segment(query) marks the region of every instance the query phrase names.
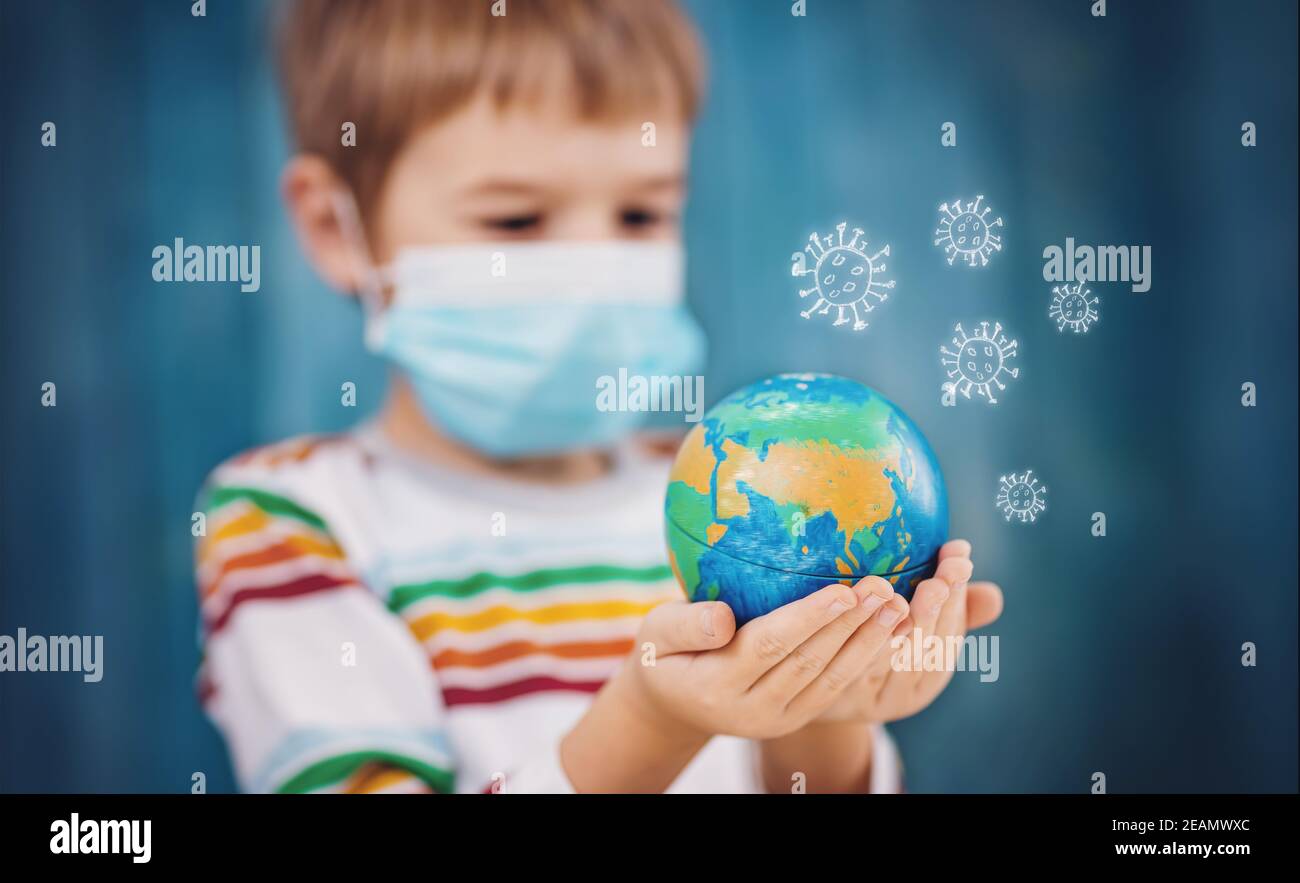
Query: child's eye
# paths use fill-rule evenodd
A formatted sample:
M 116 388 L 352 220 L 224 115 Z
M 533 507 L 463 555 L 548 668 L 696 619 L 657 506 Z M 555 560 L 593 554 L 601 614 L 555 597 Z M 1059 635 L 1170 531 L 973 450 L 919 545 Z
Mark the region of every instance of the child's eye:
M 629 209 L 621 212 L 620 221 L 624 227 L 641 228 L 652 226 L 661 222 L 663 216 L 656 212 L 640 209 Z
M 541 225 L 542 218 L 540 214 L 526 214 L 487 219 L 482 222 L 485 227 L 493 230 L 510 233 L 526 232 L 535 229 Z

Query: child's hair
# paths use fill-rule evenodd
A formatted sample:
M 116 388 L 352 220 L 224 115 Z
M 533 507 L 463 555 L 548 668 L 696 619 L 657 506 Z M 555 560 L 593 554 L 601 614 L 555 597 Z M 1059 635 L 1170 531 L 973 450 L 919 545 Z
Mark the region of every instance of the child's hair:
M 673 0 L 293 0 L 280 23 L 278 53 L 288 113 L 298 149 L 323 157 L 352 189 L 364 213 L 378 195 L 389 165 L 408 139 L 420 129 L 452 113 L 480 93 L 489 95 L 498 106 L 553 97 L 557 72 L 579 118 L 597 120 L 652 119 L 651 112 L 672 112 L 689 121 L 696 112 L 702 88 L 702 57 L 692 28 Z M 354 123 L 356 147 L 343 146 L 343 125 Z

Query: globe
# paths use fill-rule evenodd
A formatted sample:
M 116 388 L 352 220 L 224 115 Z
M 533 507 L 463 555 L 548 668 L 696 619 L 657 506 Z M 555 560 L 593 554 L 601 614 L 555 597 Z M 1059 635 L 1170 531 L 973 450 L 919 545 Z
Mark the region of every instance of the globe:
M 933 575 L 948 528 L 947 498 L 942 475 L 933 451 L 915 424 L 893 403 L 865 385 L 842 377 L 820 374 L 788 374 L 768 378 L 736 391 L 711 408 L 683 441 L 672 468 L 665 501 L 666 533 L 671 567 L 690 601 L 720 600 L 732 607 L 739 625 L 832 583 L 853 584 L 868 574 L 882 576 L 908 599 L 919 582 Z

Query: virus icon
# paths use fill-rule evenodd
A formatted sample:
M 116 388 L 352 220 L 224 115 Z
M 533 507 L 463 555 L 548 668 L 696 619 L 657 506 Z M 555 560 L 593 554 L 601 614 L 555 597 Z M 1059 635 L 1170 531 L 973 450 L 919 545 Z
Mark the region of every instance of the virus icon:
M 1098 309 L 1099 299 L 1091 296 L 1091 290 L 1083 288 L 1083 283 L 1076 283 L 1072 288 L 1069 284 L 1052 287 L 1053 298 L 1048 317 L 1057 321 L 1059 332 L 1063 331 L 1068 325 L 1074 333 L 1088 332 L 1091 325 L 1100 319 Z
M 1007 338 L 1000 323 L 996 323 L 990 332 L 988 321 L 983 321 L 976 333 L 968 334 L 958 322 L 954 329 L 958 334 L 951 339 L 955 349 L 950 350 L 941 345 L 942 363 L 946 368 L 949 381 L 943 385 L 944 389 L 959 392 L 969 400 L 972 391 L 986 398 L 989 404 L 996 404 L 993 387 L 1004 391 L 1003 376 L 1017 378 L 1019 369 L 1009 366 L 1010 361 L 1016 358 L 1018 342 Z
M 1039 513 L 1045 511 L 1046 503 L 1047 487 L 1038 483 L 1030 469 L 1021 474 L 1013 474 L 999 477 L 1000 486 L 996 501 L 996 505 L 1003 513 L 1007 521 L 1017 518 L 1023 523 L 1035 521 Z
M 848 323 L 851 313 L 855 332 L 864 329 L 869 325 L 861 316 L 876 308 L 871 299 L 883 303 L 887 298 L 887 290 L 895 288 L 894 281 L 884 281 L 883 276 L 886 266 L 881 259 L 890 255 L 890 247 L 886 245 L 873 255 L 867 255 L 867 240 L 861 240 L 864 230 L 853 228 L 851 240 L 845 241 L 846 222 L 836 225 L 838 237 L 828 235 L 820 239 L 816 233 L 809 236 L 809 243 L 804 249 L 816 262 L 811 268 L 806 267 L 802 253 L 796 253 L 791 274 L 798 276 L 813 275 L 814 287 L 798 291 L 802 299 L 814 294 L 817 299 L 813 306 L 800 314 L 806 320 L 814 314 L 826 315 L 832 307 L 838 311 L 834 326 Z
M 988 265 L 989 254 L 1002 249 L 1001 238 L 992 229 L 1003 226 L 1002 217 L 989 221 L 990 208 L 980 206 L 984 195 L 978 195 L 974 201 L 963 206 L 960 200 L 940 205 L 941 214 L 934 244 L 943 245 L 949 266 L 960 256 L 972 267 Z

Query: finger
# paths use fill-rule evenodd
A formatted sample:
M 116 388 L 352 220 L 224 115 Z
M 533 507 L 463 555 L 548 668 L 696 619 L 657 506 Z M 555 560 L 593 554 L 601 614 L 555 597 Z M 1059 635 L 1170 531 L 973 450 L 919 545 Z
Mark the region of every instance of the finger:
M 887 581 L 878 577 L 866 577 L 853 587 L 859 603 L 825 625 L 792 651 L 789 655 L 761 676 L 750 688 L 750 692 L 756 694 L 760 701 L 777 704 L 784 709 L 796 694 L 821 673 L 859 627 L 895 595 L 893 589 Z
M 938 556 L 940 562 L 950 557 L 970 558 L 972 550 L 971 543 L 963 539 L 955 539 L 947 542 L 940 549 Z
M 839 584 L 832 584 L 755 619 L 748 623 L 738 631 L 730 649 L 737 657 L 740 674 L 747 688 L 752 686 L 762 675 L 777 665 L 821 628 L 858 605 L 858 597 L 853 588 Z
M 890 659 L 892 651 L 878 653 L 868 662 L 865 674 L 877 689 L 892 672 L 892 668 Z M 914 621 L 910 615 L 905 615 L 896 624 L 890 633 L 887 642 L 891 648 L 896 648 L 914 628 Z
M 968 582 L 973 572 L 973 565 L 969 557 L 959 556 L 951 556 L 940 561 L 936 570 L 935 577 L 940 579 L 947 583 L 950 589 L 961 583 Z
M 906 703 L 915 692 L 929 685 L 946 681 L 951 675 L 946 648 L 953 645 L 947 640 L 951 636 L 961 637 L 965 633 L 966 587 L 974 566 L 968 558 L 952 555 L 940 561 L 935 576 L 919 585 L 910 606 L 911 629 L 906 633 L 895 635 L 903 659 L 910 663 L 898 671 L 892 671 L 882 686 L 877 700 L 881 703 Z M 946 651 L 938 658 L 939 671 L 926 671 L 936 665 L 931 648 L 937 640 Z
M 969 558 L 950 556 L 940 562 L 933 578 L 922 581 L 912 599 L 909 610 L 917 640 L 925 641 L 936 634 L 941 613 L 949 603 L 955 585 L 967 583 L 974 567 Z
M 974 630 L 989 625 L 1001 615 L 1004 605 L 1003 594 L 999 586 L 991 582 L 970 582 L 967 588 L 967 629 Z
M 914 627 L 920 631 L 923 637 L 934 633 L 940 612 L 951 593 L 951 588 L 948 582 L 936 576 L 923 581 L 919 584 L 910 604 L 909 608 Z
M 958 662 L 957 656 L 961 653 L 962 641 L 967 629 L 968 572 L 962 571 L 966 575 L 953 585 L 948 599 L 942 606 L 930 641 L 941 642 L 934 646 L 942 649 L 937 668 L 932 660 L 933 656 L 926 645 L 922 644 L 919 677 L 912 681 L 911 688 L 915 696 L 928 696 L 932 698 L 942 691 L 953 676 Z M 885 701 L 896 698 L 902 701 L 899 696 L 882 697 Z
M 813 716 L 824 710 L 847 688 L 873 667 L 881 656 L 888 656 L 887 647 L 895 629 L 906 617 L 907 602 L 896 593 L 857 629 L 821 673 L 792 699 L 786 709 L 794 716 Z
M 736 631 L 734 615 L 729 606 L 722 602 L 698 602 L 674 601 L 658 605 L 647 614 L 638 633 L 637 652 L 642 652 L 644 643 L 650 642 L 657 657 L 679 653 L 716 649 L 727 644 Z
M 890 633 L 890 638 L 898 638 L 910 634 L 916 624 L 911 612 L 912 605 L 904 600 L 904 612 L 902 617 L 897 620 Z M 889 654 L 879 654 L 869 667 L 876 671 L 889 671 L 890 667 L 888 658 Z
M 915 621 L 910 612 L 899 620 L 890 633 L 889 640 L 891 647 L 901 646 L 901 642 L 911 637 L 916 627 Z M 891 673 L 890 653 L 881 653 L 869 664 L 873 674 Z
M 918 609 L 913 604 L 913 615 L 933 616 L 935 621 L 929 633 L 943 636 L 951 634 L 964 634 L 966 627 L 965 615 L 966 611 L 965 591 L 973 571 L 973 565 L 969 558 L 954 558 L 941 561 L 936 571 L 935 578 L 945 583 L 949 589 L 947 596 L 931 609 Z
M 951 585 L 951 592 L 948 600 L 944 605 L 939 615 L 939 620 L 936 626 L 936 635 L 963 637 L 967 629 L 967 602 L 969 573 L 967 569 L 962 578 L 954 581 Z

